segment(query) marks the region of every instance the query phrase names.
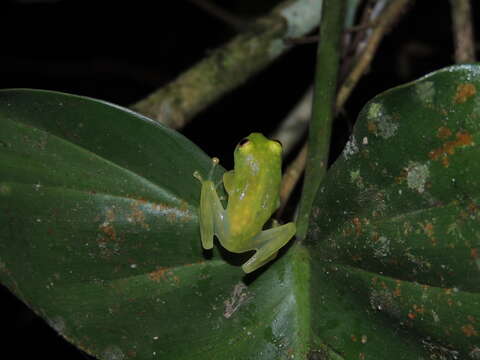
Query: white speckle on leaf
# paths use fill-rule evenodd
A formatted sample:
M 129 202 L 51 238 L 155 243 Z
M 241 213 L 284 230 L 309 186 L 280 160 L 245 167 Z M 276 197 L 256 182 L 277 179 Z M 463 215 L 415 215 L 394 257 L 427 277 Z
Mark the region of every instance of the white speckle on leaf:
M 440 320 L 440 319 L 437 313 L 433 310 L 431 310 L 432 315 L 434 322 L 439 322 Z
M 345 146 L 343 153 L 344 158 L 348 160 L 352 155 L 356 154 L 359 150 L 356 139 L 353 135 L 350 138 L 350 139 Z
M 357 180 L 360 176 L 360 170 L 358 169 L 359 170 L 351 171 L 350 174 L 350 179 L 352 183 L 356 182 Z
M 425 189 L 425 185 L 429 177 L 429 169 L 427 165 L 416 162 L 409 162 L 408 167 L 404 170 L 406 170 L 407 174 L 406 178 L 408 187 L 415 190 L 419 193 L 423 193 Z
M 435 95 L 435 91 L 434 84 L 432 81 L 424 81 L 417 83 L 415 86 L 415 90 L 416 94 L 420 99 L 423 103 L 429 104 L 432 103 Z
M 374 257 L 384 257 L 389 255 L 390 253 L 390 242 L 388 238 L 384 236 L 380 236 L 377 241 L 376 240 L 373 244 Z
M 382 138 L 387 139 L 395 135 L 398 129 L 398 123 L 394 122 L 389 114 L 386 113 L 384 106 L 380 103 L 371 103 L 368 109 L 367 116 L 368 120 L 372 122 L 375 126 L 374 133 Z
M 358 188 L 363 189 L 364 187 L 363 179 L 361 175 L 360 176 L 360 171 L 358 168 L 357 170 L 351 171 L 350 174 L 350 182 L 355 184 Z
M 383 106 L 379 103 L 371 103 L 368 109 L 367 117 L 371 120 L 375 120 L 377 118 L 381 116 Z
M 387 139 L 395 135 L 396 132 L 398 128 L 398 124 L 389 121 L 387 117 L 386 117 L 382 119 L 384 120 L 378 122 L 379 135 L 385 139 Z
M 375 310 L 381 311 L 385 311 L 394 317 L 399 318 L 402 314 L 400 309 L 398 305 L 395 301 L 394 297 L 390 291 L 386 290 L 372 289 L 370 293 L 369 300 L 371 308 Z
M 248 287 L 242 282 L 238 282 L 234 287 L 232 294 L 230 298 L 224 301 L 225 308 L 223 316 L 228 319 L 239 309 L 241 305 L 245 303 L 250 297 L 248 293 Z
M 121 360 L 125 359 L 125 355 L 122 351 L 118 346 L 109 346 L 103 351 L 102 358 L 108 360 Z
M 480 358 L 480 347 L 479 349 L 476 345 L 473 350 L 469 353 L 470 358 L 474 359 L 475 360 L 479 360 Z

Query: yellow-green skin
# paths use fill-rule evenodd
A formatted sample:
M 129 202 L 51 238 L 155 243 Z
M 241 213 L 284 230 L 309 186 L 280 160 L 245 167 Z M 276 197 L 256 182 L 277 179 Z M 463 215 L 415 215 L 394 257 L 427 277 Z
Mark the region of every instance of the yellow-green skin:
M 223 247 L 232 252 L 240 253 L 252 250 L 257 251 L 241 268 L 247 273 L 252 272 L 271 260 L 275 258 L 278 250 L 282 247 L 294 236 L 296 230 L 294 222 L 262 231 L 264 224 L 268 221 L 279 205 L 279 194 L 281 182 L 281 162 L 282 148 L 279 142 L 270 140 L 259 133 L 252 133 L 238 144 L 234 153 L 234 170 L 225 173 L 223 177 L 223 183 L 228 195 L 227 209 L 223 208 L 215 189 L 215 184 L 209 179 L 204 181 L 197 172 L 193 175 L 202 182 L 199 214 L 202 246 L 206 249 L 213 249 L 213 236 L 216 235 Z M 218 163 L 218 159 L 213 158 L 214 165 Z

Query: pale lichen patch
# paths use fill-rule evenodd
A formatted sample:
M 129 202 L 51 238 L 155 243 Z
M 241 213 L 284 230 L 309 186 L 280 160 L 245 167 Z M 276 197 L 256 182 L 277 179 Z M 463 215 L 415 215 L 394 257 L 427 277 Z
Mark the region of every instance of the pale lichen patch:
M 347 161 L 351 156 L 352 156 L 357 153 L 358 153 L 359 150 L 355 136 L 352 135 L 350 139 L 345 146 L 345 147 L 342 154 Z
M 479 349 L 476 345 L 473 350 L 469 353 L 470 358 L 476 360 L 480 360 L 480 347 Z
M 395 135 L 396 132 L 398 128 L 398 124 L 393 122 L 389 121 L 387 117 L 383 118 L 383 121 L 379 121 L 378 125 L 379 133 L 379 134 L 382 138 L 387 139 Z
M 368 121 L 367 125 L 369 132 L 370 132 L 385 139 L 387 139 L 395 135 L 398 129 L 398 123 L 393 121 L 392 117 L 386 111 L 384 107 L 381 103 L 371 103 L 367 111 L 367 117 Z
M 430 81 L 422 81 L 424 82 L 420 82 L 415 85 L 415 92 L 418 97 L 423 103 L 427 104 L 431 104 L 433 101 L 435 95 L 435 91 L 434 82 Z
M 364 188 L 364 184 L 362 176 L 360 175 L 360 171 L 358 168 L 357 170 L 351 171 L 350 174 L 350 182 L 354 184 L 359 188 L 362 189 Z
M 371 103 L 368 109 L 367 117 L 372 120 L 378 118 L 382 113 L 382 108 L 383 108 L 382 104 L 378 103 Z
M 109 360 L 122 360 L 126 358 L 125 354 L 124 353 L 118 346 L 113 345 L 108 347 L 104 350 L 102 355 L 102 359 Z
M 395 317 L 399 318 L 401 315 L 401 310 L 394 298 L 394 293 L 387 289 L 379 290 L 381 289 L 372 289 L 369 296 L 369 300 L 371 308 L 378 311 L 384 311 Z
M 387 237 L 383 236 L 380 236 L 373 244 L 373 248 L 374 256 L 377 257 L 385 257 L 389 255 L 390 253 L 390 241 Z
M 408 187 L 418 192 L 419 193 L 423 193 L 425 190 L 425 186 L 430 174 L 428 165 L 415 162 L 409 162 L 408 166 L 405 170 L 407 174 L 406 177 Z
M 248 293 L 248 287 L 242 282 L 240 282 L 235 285 L 230 298 L 224 301 L 225 308 L 224 311 L 223 316 L 228 319 L 239 309 L 241 305 L 245 303 L 250 297 Z

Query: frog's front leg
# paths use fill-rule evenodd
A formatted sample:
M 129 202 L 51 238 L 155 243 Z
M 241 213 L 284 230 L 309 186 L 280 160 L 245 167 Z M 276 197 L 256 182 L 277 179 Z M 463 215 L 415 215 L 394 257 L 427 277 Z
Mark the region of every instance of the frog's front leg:
M 250 273 L 262 266 L 266 263 L 274 259 L 278 250 L 284 246 L 294 235 L 296 231 L 295 223 L 291 222 L 286 224 L 263 231 L 256 235 L 253 241 L 256 252 L 247 262 L 241 266 L 245 273 Z
M 224 239 L 225 226 L 223 220 L 225 213 L 224 209 L 217 194 L 214 183 L 210 180 L 203 180 L 199 174 L 195 171 L 194 176 L 202 182 L 199 212 L 199 218 L 200 228 L 202 247 L 205 249 L 213 249 L 213 239 L 215 233 L 220 239 Z

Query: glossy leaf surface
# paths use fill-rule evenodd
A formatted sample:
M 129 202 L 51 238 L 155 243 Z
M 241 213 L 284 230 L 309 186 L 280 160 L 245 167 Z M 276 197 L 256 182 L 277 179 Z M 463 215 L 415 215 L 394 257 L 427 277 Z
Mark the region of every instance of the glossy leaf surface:
M 194 145 L 177 133 L 129 111 L 107 103 L 82 97 L 44 91 L 7 90 L 0 93 L 0 280 L 66 338 L 84 350 L 102 359 L 150 358 L 201 359 L 241 359 L 261 353 L 266 358 L 277 358 L 281 354 L 302 348 L 297 334 L 296 295 L 290 291 L 295 286 L 288 263 L 279 264 L 279 270 L 270 272 L 247 287 L 241 267 L 224 261 L 218 252 L 211 258 L 201 248 L 196 211 L 201 185 L 192 175 L 196 169 L 206 178 L 211 168 L 211 160 Z
M 342 155 L 331 169 L 316 199 L 307 246 L 311 252 L 315 277 L 312 283 L 312 309 L 318 309 L 313 324 L 320 338 L 345 358 L 387 358 L 400 359 L 425 358 L 478 358 L 480 353 L 480 261 L 478 253 L 480 246 L 480 147 L 480 75 L 478 65 L 467 65 L 448 68 L 379 95 L 367 104 L 361 113 L 353 134 Z

